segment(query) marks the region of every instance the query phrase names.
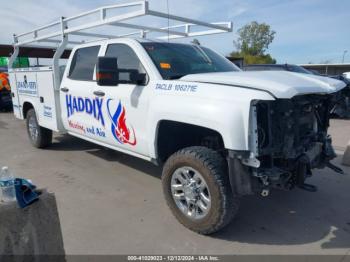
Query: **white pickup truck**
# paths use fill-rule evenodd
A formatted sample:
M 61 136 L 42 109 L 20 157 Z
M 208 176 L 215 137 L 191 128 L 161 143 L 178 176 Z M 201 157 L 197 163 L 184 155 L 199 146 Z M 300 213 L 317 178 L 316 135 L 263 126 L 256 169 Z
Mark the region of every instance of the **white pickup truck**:
M 52 67 L 43 67 L 9 70 L 13 95 L 14 115 L 20 119 L 26 119 L 29 138 L 35 147 L 42 148 L 51 145 L 53 132 L 67 133 L 85 140 L 144 159 L 163 166 L 162 182 L 166 201 L 177 219 L 188 228 L 202 234 L 209 234 L 217 231 L 229 223 L 237 212 L 241 196 L 252 194 L 268 195 L 271 189 L 289 190 L 297 186 L 313 192 L 316 188 L 305 183 L 305 179 L 311 175 L 311 169 L 329 166 L 340 172 L 336 167 L 328 162 L 335 157 L 327 130 L 329 125 L 329 113 L 338 91 L 346 86 L 343 82 L 324 77 L 298 74 L 290 72 L 243 72 L 224 57 L 207 48 L 195 45 L 126 38 L 116 38 L 74 46 L 64 71 L 57 70 L 57 63 Z

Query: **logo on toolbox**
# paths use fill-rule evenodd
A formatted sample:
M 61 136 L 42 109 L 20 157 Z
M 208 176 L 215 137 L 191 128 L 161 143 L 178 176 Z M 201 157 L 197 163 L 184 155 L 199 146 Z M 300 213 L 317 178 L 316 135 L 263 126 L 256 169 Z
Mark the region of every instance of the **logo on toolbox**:
M 107 106 L 108 112 L 111 122 L 111 130 L 114 137 L 119 143 L 124 144 L 128 144 L 132 146 L 136 145 L 137 142 L 134 129 L 131 125 L 131 128 L 132 132 L 130 132 L 130 128 L 127 126 L 126 119 L 126 112 L 125 108 L 122 104 L 120 100 L 117 107 L 117 108 L 114 114 L 115 115 L 112 115 L 110 106 L 110 102 L 114 100 L 110 98 L 107 102 Z
M 22 83 L 21 81 L 16 82 L 16 86 L 19 93 L 28 95 L 35 96 L 37 95 L 37 83 L 34 81 L 28 81 L 27 76 L 25 75 L 24 74 L 23 79 Z

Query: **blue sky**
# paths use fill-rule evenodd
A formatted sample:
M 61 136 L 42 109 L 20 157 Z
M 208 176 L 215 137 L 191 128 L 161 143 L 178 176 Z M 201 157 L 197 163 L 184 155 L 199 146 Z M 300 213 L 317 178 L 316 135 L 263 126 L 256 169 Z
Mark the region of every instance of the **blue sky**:
M 255 21 L 268 23 L 277 32 L 275 39 L 268 52 L 281 63 L 318 63 L 326 61 L 337 63 L 341 62 L 344 49 L 349 51 L 344 60 L 350 63 L 350 0 L 335 0 L 331 1 L 323 0 L 241 0 L 169 0 L 170 13 L 210 22 L 227 21 L 234 21 L 234 33 L 198 38 L 203 45 L 210 47 L 225 55 L 229 53 L 235 49 L 233 42 L 237 37 L 236 30 L 248 22 Z M 12 0 L 3 2 L 0 11 L 2 30 L 0 38 L 0 43 L 10 43 L 12 34 L 22 32 L 55 20 L 61 16 L 69 16 L 104 5 L 119 3 L 129 1 L 107 0 L 52 0 L 48 1 L 40 0 Z M 151 9 L 162 11 L 166 11 L 166 0 L 149 0 Z M 153 21 L 146 19 L 141 22 L 162 26 L 166 26 L 166 21 Z

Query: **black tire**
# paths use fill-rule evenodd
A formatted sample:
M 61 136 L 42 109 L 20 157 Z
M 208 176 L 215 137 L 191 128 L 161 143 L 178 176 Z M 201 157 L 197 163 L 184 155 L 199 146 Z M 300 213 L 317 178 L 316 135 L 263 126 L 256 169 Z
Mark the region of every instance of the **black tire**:
M 30 109 L 27 113 L 26 119 L 26 123 L 28 136 L 33 146 L 37 148 L 45 148 L 52 144 L 52 130 L 47 129 L 40 126 L 39 125 L 37 119 L 36 114 L 34 109 Z M 33 137 L 31 134 L 30 127 L 30 123 L 36 125 L 37 131 L 37 136 Z
M 216 152 L 210 149 L 203 147 L 190 147 L 181 150 L 172 155 L 166 162 L 163 169 L 162 179 L 163 191 L 168 205 L 172 212 L 179 222 L 189 229 L 198 233 L 207 235 L 218 231 L 230 223 L 238 211 L 239 205 L 239 198 L 233 195 L 229 181 L 227 170 L 227 164 L 224 158 Z M 211 206 L 207 214 L 202 218 L 198 220 L 194 220 L 185 215 L 177 205 L 173 197 L 171 186 L 172 177 L 175 171 L 182 167 L 189 167 L 194 169 L 199 172 L 204 179 L 210 192 L 211 202 Z

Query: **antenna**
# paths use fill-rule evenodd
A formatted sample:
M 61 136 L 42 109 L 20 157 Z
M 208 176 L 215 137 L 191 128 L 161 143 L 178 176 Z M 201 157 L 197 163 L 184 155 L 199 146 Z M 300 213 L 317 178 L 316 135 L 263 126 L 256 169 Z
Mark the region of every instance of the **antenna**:
M 168 25 L 168 43 L 170 40 L 170 11 L 169 4 L 169 0 L 165 0 L 167 1 L 167 11 L 168 17 L 167 21 Z

